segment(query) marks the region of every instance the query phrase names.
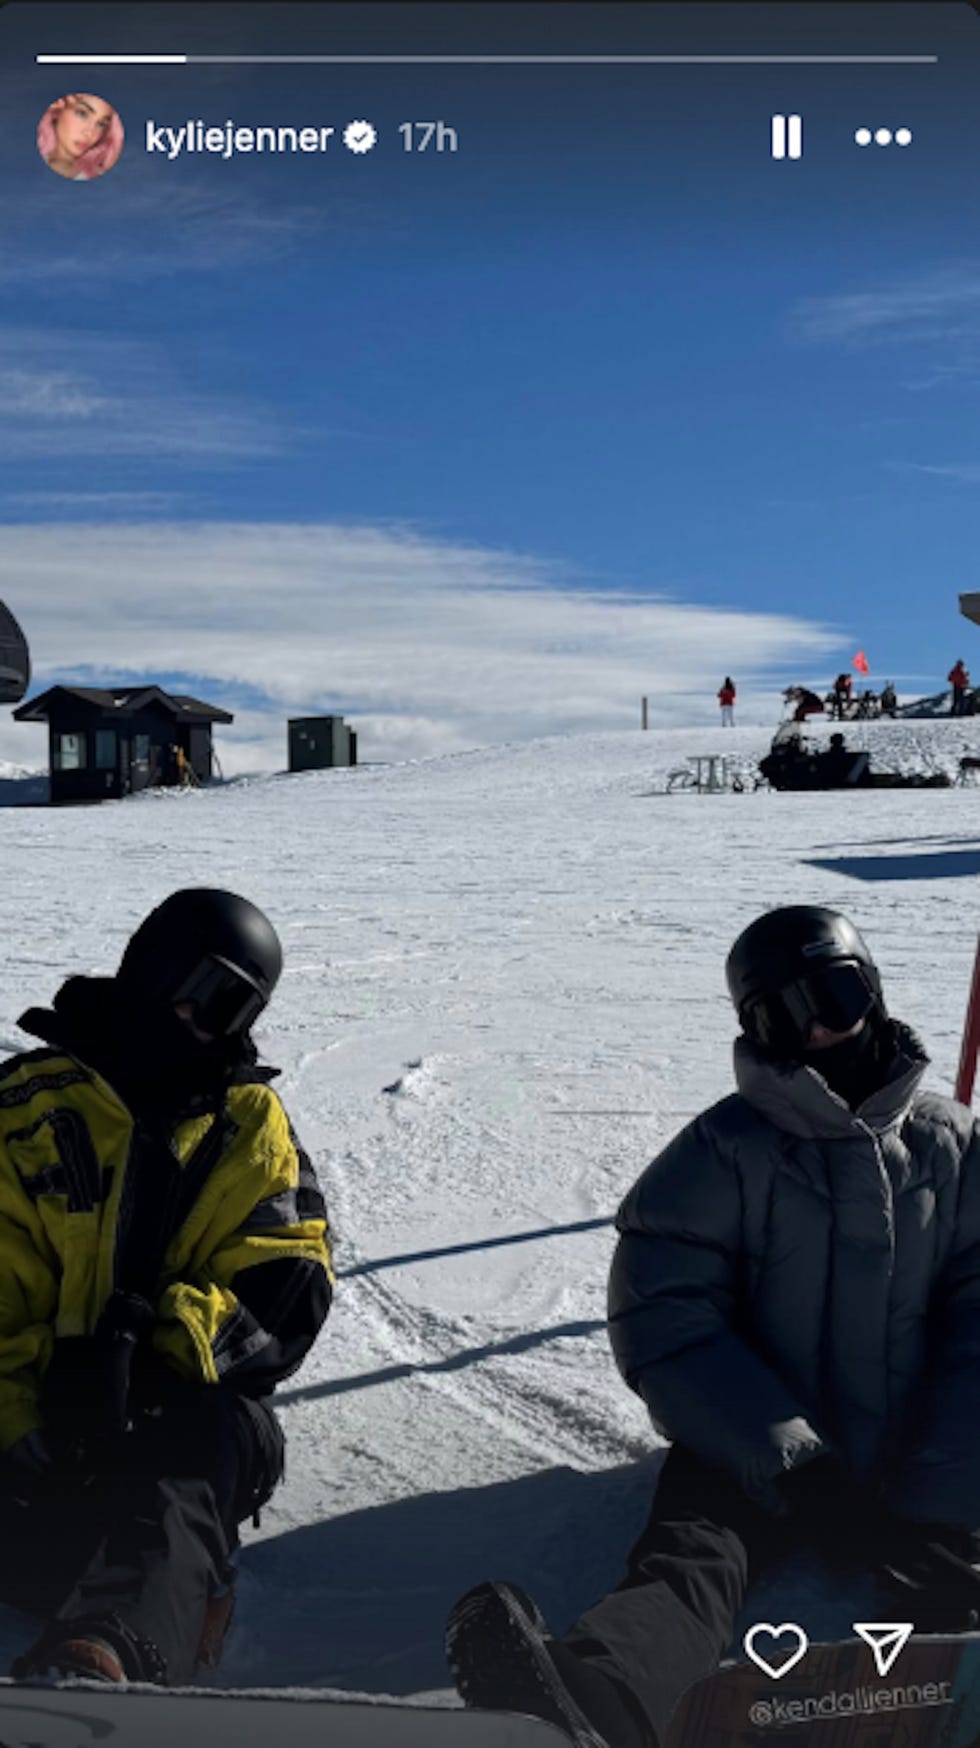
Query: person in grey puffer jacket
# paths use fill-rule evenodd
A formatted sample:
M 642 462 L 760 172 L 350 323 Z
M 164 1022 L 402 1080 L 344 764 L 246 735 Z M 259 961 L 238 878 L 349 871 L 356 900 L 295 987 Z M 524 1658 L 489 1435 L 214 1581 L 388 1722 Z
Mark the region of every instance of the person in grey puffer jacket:
M 725 972 L 743 1031 L 735 1045 L 736 1091 L 694 1120 L 653 1160 L 621 1205 L 609 1297 L 610 1338 L 620 1371 L 646 1404 L 656 1431 L 671 1441 L 649 1522 L 630 1555 L 624 1584 L 587 1611 L 561 1639 L 552 1638 L 533 1601 L 513 1584 L 483 1584 L 455 1604 L 446 1645 L 460 1690 L 469 1705 L 514 1708 L 547 1718 L 584 1748 L 658 1748 L 682 1693 L 711 1672 L 727 1648 L 749 1584 L 795 1543 L 813 1542 L 851 1566 L 877 1570 L 902 1599 L 899 1613 L 923 1631 L 966 1631 L 980 1622 L 980 1137 L 968 1109 L 920 1086 L 928 1058 L 913 1030 L 887 1015 L 875 962 L 849 919 L 822 907 L 794 906 L 771 911 L 746 928 L 731 950 Z

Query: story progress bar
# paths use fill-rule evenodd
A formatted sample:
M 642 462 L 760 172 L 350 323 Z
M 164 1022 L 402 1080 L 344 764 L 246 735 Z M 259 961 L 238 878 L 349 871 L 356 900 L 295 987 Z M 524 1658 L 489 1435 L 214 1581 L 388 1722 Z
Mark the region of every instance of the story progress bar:
M 420 55 L 403 54 L 327 55 L 97 54 L 36 54 L 36 65 L 268 65 L 272 64 L 379 65 L 713 65 L 915 65 L 938 64 L 938 54 L 897 55 L 833 54 L 605 54 L 551 55 L 546 54 Z

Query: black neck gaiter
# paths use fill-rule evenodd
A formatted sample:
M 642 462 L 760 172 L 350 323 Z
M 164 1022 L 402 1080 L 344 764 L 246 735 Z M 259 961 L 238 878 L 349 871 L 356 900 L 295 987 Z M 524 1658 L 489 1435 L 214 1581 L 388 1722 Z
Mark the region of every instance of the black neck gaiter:
M 236 1071 L 257 1058 L 255 1048 L 247 1034 L 201 1043 L 170 1007 L 137 1000 L 113 979 L 75 978 L 69 980 L 55 998 L 56 1029 L 65 1045 L 104 1076 L 136 1115 L 163 1119 L 199 1098 L 219 1097 Z
M 855 1109 L 884 1084 L 895 1052 L 890 1026 L 872 1012 L 857 1035 L 830 1046 L 805 1052 L 803 1058 L 851 1108 Z

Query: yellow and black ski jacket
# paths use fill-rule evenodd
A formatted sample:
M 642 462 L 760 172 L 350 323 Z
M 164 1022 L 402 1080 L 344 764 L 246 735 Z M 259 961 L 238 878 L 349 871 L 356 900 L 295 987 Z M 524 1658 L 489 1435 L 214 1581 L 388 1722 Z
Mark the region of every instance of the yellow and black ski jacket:
M 119 1281 L 127 1214 L 139 1174 L 154 1170 L 154 1149 L 166 1147 L 168 1172 L 190 1190 L 154 1281 L 141 1288 L 156 1314 L 150 1338 L 157 1357 L 187 1379 L 227 1385 L 253 1397 L 266 1394 L 299 1366 L 328 1313 L 333 1285 L 325 1207 L 314 1173 L 264 1069 L 244 1067 L 209 1107 L 177 1115 L 165 1135 L 147 1130 L 100 1074 L 57 1044 L 15 1056 L 0 1065 L 0 1450 L 44 1423 L 39 1404 L 43 1378 L 57 1338 L 92 1334 Z

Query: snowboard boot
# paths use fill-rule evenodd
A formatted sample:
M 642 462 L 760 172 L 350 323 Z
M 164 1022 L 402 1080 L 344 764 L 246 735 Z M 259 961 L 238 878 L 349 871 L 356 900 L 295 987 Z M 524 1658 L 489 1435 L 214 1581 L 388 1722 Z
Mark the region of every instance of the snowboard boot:
M 67 1637 L 43 1649 L 39 1648 L 16 1659 L 12 1667 L 12 1675 L 19 1680 L 36 1676 L 43 1677 L 55 1675 L 71 1679 L 83 1678 L 109 1684 L 126 1685 L 126 1677 L 121 1659 L 109 1642 L 94 1635 L 80 1634 L 74 1637 Z
M 50 1622 L 32 1648 L 14 1661 L 10 1672 L 16 1680 L 55 1675 L 92 1679 L 117 1684 L 133 1680 L 166 1685 L 167 1675 L 165 1664 L 156 1646 L 131 1630 L 114 1613 L 102 1616 Z
M 503 1582 L 486 1582 L 471 1590 L 454 1605 L 447 1622 L 446 1651 L 451 1673 L 467 1706 L 478 1709 L 506 1710 L 542 1718 L 563 1732 L 579 1748 L 657 1748 L 625 1686 L 589 1664 L 551 1635 L 534 1601 L 518 1586 Z

